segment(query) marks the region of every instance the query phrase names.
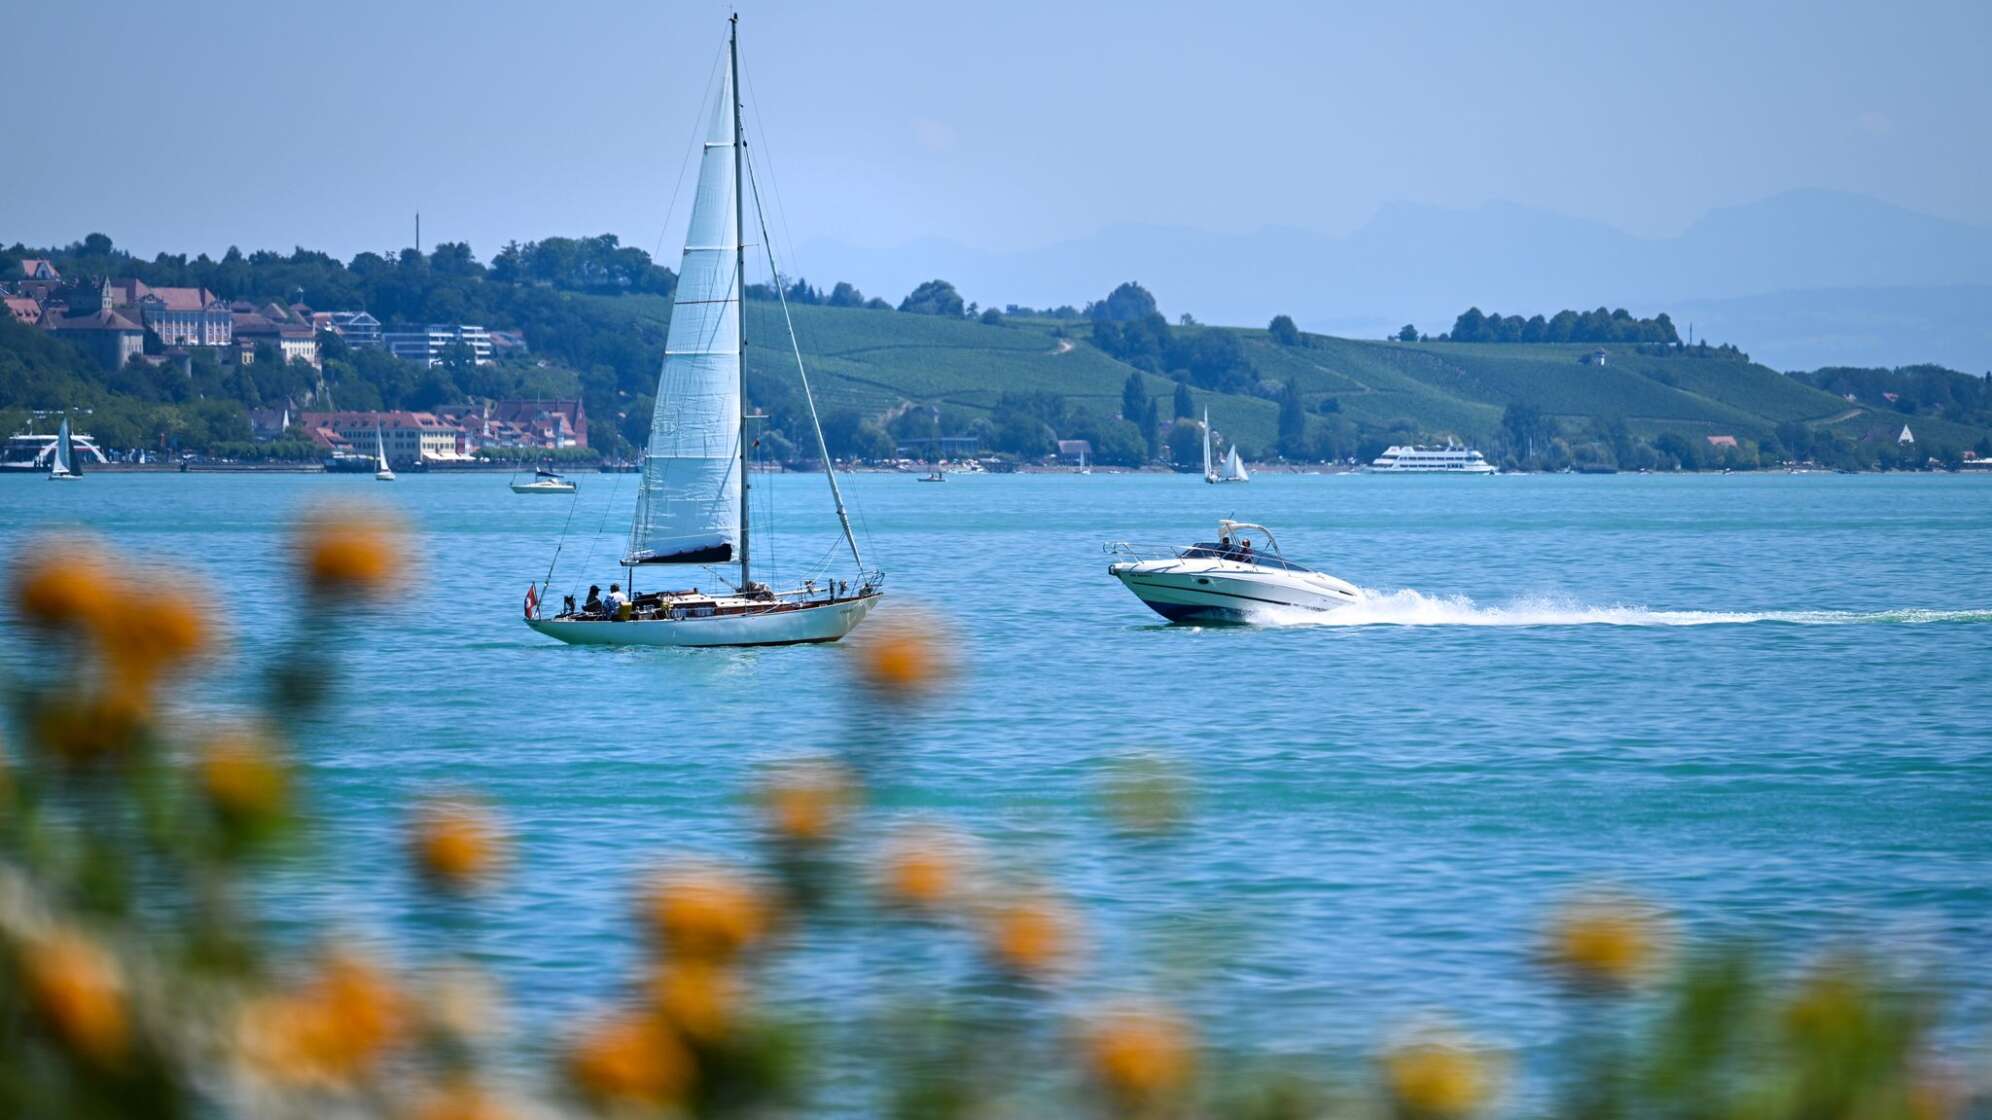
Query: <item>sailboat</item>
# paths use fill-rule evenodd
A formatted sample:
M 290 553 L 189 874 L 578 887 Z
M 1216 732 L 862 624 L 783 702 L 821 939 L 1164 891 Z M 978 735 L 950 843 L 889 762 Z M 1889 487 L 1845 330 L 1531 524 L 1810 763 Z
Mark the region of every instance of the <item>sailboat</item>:
M 1079 452 L 1078 469 L 1078 473 L 1082 475 L 1089 475 L 1093 472 L 1086 462 L 1086 450 L 1082 447 Z
M 81 478 L 80 465 L 75 455 L 69 418 L 65 415 L 61 423 L 51 460 L 48 476 L 49 480 L 76 480 Z
M 377 424 L 376 435 L 376 468 L 375 476 L 378 481 L 396 481 L 396 476 L 390 467 L 384 449 L 384 438 L 380 428 Z
M 743 187 L 753 187 L 740 114 L 736 14 L 729 19 L 728 64 L 703 150 L 670 323 L 624 566 L 629 578 L 629 595 L 613 592 L 606 608 L 566 606 L 556 617 L 543 616 L 539 585 L 529 586 L 524 609 L 526 625 L 540 633 L 571 644 L 713 647 L 837 641 L 861 622 L 881 598 L 882 572 L 866 569 L 839 487 L 784 298 L 781 307 L 833 504 L 856 570 L 856 580 L 806 580 L 797 588 L 778 591 L 752 578 L 747 415 L 745 410 L 742 305 L 746 260 Z M 737 566 L 737 580 L 726 589 L 635 592 L 635 575 L 661 565 Z M 771 271 L 776 271 L 757 190 L 756 211 Z
M 1204 478 L 1207 483 L 1234 482 L 1248 482 L 1249 477 L 1235 444 L 1229 450 L 1220 473 L 1213 461 L 1213 453 L 1208 412 L 1206 407 L 1203 428 L 1203 452 Z

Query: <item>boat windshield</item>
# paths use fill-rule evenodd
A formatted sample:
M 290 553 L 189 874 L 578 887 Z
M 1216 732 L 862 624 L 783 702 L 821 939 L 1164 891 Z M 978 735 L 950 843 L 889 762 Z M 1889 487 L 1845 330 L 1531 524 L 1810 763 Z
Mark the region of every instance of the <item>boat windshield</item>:
M 1240 548 L 1213 542 L 1200 542 L 1182 550 L 1179 556 L 1184 559 L 1210 559 L 1248 562 L 1257 566 L 1302 572 L 1311 570 L 1269 552 L 1261 552 L 1255 549 L 1247 556 Z

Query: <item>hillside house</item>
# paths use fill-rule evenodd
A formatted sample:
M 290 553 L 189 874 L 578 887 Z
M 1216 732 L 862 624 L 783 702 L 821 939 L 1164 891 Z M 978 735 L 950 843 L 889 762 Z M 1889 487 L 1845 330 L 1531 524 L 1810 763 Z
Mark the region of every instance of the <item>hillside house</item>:
M 20 261 L 20 280 L 59 282 L 62 277 L 51 261 L 44 259 L 25 259 Z
M 1732 435 L 1710 435 L 1704 438 L 1713 449 L 1735 449 L 1739 447 L 1738 440 Z
M 45 326 L 54 334 L 83 348 L 107 369 L 120 369 L 134 356 L 142 354 L 144 342 L 144 327 L 107 307 L 91 313 L 45 320 Z
M 1057 445 L 1057 456 L 1060 461 L 1076 463 L 1080 461 L 1081 456 L 1092 456 L 1093 450 L 1088 440 L 1058 440 Z

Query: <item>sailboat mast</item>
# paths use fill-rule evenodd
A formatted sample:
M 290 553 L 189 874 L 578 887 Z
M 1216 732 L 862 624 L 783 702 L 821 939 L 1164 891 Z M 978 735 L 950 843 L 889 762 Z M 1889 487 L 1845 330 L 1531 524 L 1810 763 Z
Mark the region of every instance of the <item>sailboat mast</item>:
M 739 361 L 739 465 L 741 485 L 740 523 L 739 528 L 741 586 L 744 591 L 750 581 L 749 550 L 749 516 L 748 441 L 745 376 L 745 292 L 744 183 L 742 172 L 744 150 L 737 48 L 738 14 L 729 16 L 729 61 L 734 150 L 734 188 L 735 196 L 734 237 L 736 253 L 735 297 L 738 301 L 736 320 L 736 351 Z

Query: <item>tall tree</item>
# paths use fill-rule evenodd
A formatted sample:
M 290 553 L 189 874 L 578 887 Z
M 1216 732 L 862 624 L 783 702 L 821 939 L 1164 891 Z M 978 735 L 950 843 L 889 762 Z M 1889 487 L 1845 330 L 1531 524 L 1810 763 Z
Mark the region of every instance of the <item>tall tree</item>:
M 1121 413 L 1123 418 L 1136 423 L 1141 423 L 1149 411 L 1149 400 L 1141 374 L 1137 372 L 1130 372 L 1124 383 L 1122 396 Z
M 1291 317 L 1285 314 L 1278 314 L 1270 321 L 1268 329 L 1273 341 L 1283 347 L 1291 347 L 1299 345 L 1301 341 L 1300 333 Z
M 1178 382 L 1175 390 L 1173 404 L 1173 415 L 1177 418 L 1188 418 L 1194 415 L 1194 403 L 1187 383 Z
M 1300 393 L 1295 382 L 1289 378 L 1283 387 L 1279 401 L 1278 426 L 1278 438 L 1281 455 L 1291 458 L 1301 458 L 1306 456 L 1306 417 Z
M 919 284 L 899 305 L 899 311 L 960 318 L 964 311 L 964 302 L 952 284 L 944 280 L 936 279 Z

